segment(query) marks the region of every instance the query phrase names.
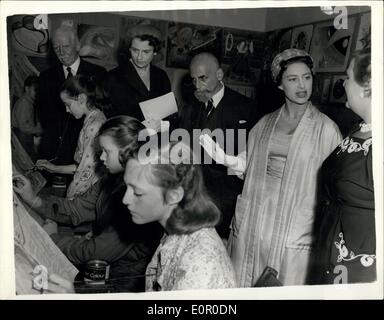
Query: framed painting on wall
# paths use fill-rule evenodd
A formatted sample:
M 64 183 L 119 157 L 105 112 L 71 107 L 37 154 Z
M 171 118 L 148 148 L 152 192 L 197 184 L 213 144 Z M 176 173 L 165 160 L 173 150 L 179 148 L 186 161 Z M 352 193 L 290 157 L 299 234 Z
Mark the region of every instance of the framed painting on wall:
M 108 27 L 84 24 L 79 24 L 78 29 L 80 44 L 80 50 L 79 55 L 86 60 L 92 63 L 102 66 L 108 70 L 109 70 L 117 66 L 116 52 L 118 45 L 118 33 L 116 29 L 112 27 Z
M 295 48 L 303 50 L 307 52 L 309 51 L 313 32 L 313 25 L 307 25 L 305 26 L 297 27 L 292 30 L 292 33 L 291 48 Z
M 344 87 L 344 82 L 347 77 L 348 76 L 342 75 L 334 75 L 333 78 L 331 89 L 329 95 L 329 101 L 335 103 L 345 103 L 346 101 L 346 95 Z
M 224 29 L 222 32 L 222 46 L 221 44 L 222 51 L 220 56 L 221 60 L 221 63 L 227 65 L 227 70 L 226 75 L 228 79 L 235 82 L 239 82 L 244 84 L 255 83 L 258 70 L 260 70 L 262 63 L 264 36 L 262 33 L 250 32 L 231 29 Z
M 196 54 L 203 51 L 210 52 L 219 57 L 221 50 L 220 38 L 221 28 L 209 26 L 197 25 L 173 22 L 169 22 L 168 26 L 166 52 L 166 66 L 174 68 L 183 68 L 188 69 L 191 58 Z
M 285 50 L 286 49 L 290 48 L 291 41 L 292 35 L 292 29 L 288 29 L 282 34 L 279 43 L 279 52 L 281 52 Z
M 355 50 L 360 50 L 366 47 L 370 47 L 371 45 L 371 13 L 361 14 L 360 21 L 357 36 Z
M 314 29 L 310 52 L 314 60 L 314 72 L 345 72 L 348 62 L 355 25 L 356 18 L 351 16 L 348 20 L 348 25 L 346 29 L 340 28 L 335 28 L 334 24 L 332 20 L 316 25 Z

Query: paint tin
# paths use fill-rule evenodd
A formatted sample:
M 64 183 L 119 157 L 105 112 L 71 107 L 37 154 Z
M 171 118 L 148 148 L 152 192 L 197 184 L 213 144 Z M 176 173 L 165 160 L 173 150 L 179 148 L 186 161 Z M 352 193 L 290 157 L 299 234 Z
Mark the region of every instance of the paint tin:
M 89 284 L 105 284 L 105 281 L 108 280 L 109 276 L 109 271 L 110 267 L 108 263 L 106 261 L 102 260 L 91 260 L 87 262 L 84 273 L 84 282 L 88 283 Z

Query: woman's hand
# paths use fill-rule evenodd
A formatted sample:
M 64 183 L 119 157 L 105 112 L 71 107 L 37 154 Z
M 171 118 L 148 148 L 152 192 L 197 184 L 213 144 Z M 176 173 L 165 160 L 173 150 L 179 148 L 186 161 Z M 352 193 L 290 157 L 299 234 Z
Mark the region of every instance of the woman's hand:
M 58 226 L 56 222 L 52 220 L 48 219 L 47 218 L 44 222 L 43 229 L 48 233 L 46 234 L 51 235 L 57 233 L 58 233 Z
M 148 130 L 150 132 L 149 130 L 154 130 L 156 133 L 161 131 L 161 120 L 151 119 L 147 119 L 142 122 Z
M 233 156 L 227 155 L 218 143 L 214 142 L 212 138 L 208 134 L 200 135 L 200 144 L 206 151 L 212 159 L 216 161 L 216 163 L 221 164 L 233 170 L 236 175 L 240 175 L 244 173 L 246 165 L 246 159 L 239 156 Z
M 48 292 L 55 293 L 75 293 L 75 291 L 74 286 L 72 282 L 67 280 L 56 274 L 50 274 L 49 277 L 48 288 Z
M 41 170 L 46 170 L 53 173 L 57 171 L 57 166 L 53 164 L 47 160 L 37 160 L 36 165 L 37 168 Z
M 13 190 L 23 198 L 26 202 L 31 203 L 35 200 L 36 196 L 33 190 L 31 183 L 29 179 L 22 175 L 18 174 L 13 176 Z
M 226 157 L 227 157 L 224 151 L 220 146 L 218 143 L 214 142 L 212 138 L 207 134 L 204 134 L 200 136 L 200 144 L 205 150 L 208 154 L 216 163 L 226 165 Z

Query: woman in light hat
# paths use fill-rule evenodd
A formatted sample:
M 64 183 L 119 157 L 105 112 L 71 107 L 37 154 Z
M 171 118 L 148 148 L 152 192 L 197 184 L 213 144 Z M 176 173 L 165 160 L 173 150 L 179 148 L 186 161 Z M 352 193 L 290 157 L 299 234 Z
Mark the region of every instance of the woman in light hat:
M 158 97 L 171 91 L 171 86 L 170 81 L 165 71 L 153 65 L 152 61 L 161 49 L 162 42 L 159 30 L 149 25 L 137 25 L 129 30 L 123 37 L 120 47 L 119 66 L 109 72 L 107 85 L 112 104 L 112 108 L 111 115 L 128 115 L 141 121 L 145 119 L 139 105 L 139 102 Z
M 336 124 L 310 103 L 313 79 L 313 61 L 307 52 L 297 49 L 288 49 L 275 56 L 271 67 L 273 79 L 285 95 L 285 104 L 276 111 L 265 116 L 254 126 L 249 135 L 247 154 L 236 158 L 225 155 L 215 145 L 212 157 L 222 157 L 221 161 L 231 168 L 243 171 L 245 178 L 242 194 L 238 196 L 235 215 L 232 221 L 231 232 L 228 244 L 228 249 L 241 287 L 253 287 L 267 266 L 277 271 L 277 278 L 284 285 L 298 285 L 305 284 L 309 267 L 308 263 L 311 252 L 313 237 L 312 229 L 315 216 L 318 171 L 323 161 L 341 141 L 341 135 Z

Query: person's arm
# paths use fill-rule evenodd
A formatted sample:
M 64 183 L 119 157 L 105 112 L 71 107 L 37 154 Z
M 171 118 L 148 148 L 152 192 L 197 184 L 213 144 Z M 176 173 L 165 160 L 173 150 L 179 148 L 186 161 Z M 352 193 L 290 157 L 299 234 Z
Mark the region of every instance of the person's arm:
M 83 222 L 87 222 L 95 220 L 95 208 L 98 197 L 100 193 L 100 187 L 101 183 L 94 184 L 87 192 L 80 196 L 76 197 L 72 200 L 51 195 L 36 195 L 33 191 L 30 181 L 25 177 L 20 175 L 14 176 L 14 191 L 20 195 L 27 204 L 31 207 L 41 216 L 46 219 L 50 219 L 56 222 L 73 225 L 75 226 Z
M 48 172 L 62 174 L 74 174 L 77 168 L 77 164 L 63 165 L 56 165 L 47 160 L 39 160 L 36 162 L 36 166 L 40 169 L 47 170 Z
M 119 259 L 126 254 L 126 253 L 134 244 L 127 244 L 121 241 L 118 233 L 111 227 L 99 235 L 88 240 L 84 237 L 78 238 L 71 236 L 57 234 L 51 234 L 51 238 L 71 262 L 75 264 L 81 264 L 93 259 L 100 259 L 105 260 L 111 263 Z
M 237 175 L 241 175 L 245 172 L 246 166 L 246 153 L 245 151 L 240 154 L 236 156 L 227 155 L 218 143 L 214 142 L 210 136 L 206 134 L 200 136 L 200 144 L 206 151 L 212 159 L 216 161 L 217 164 L 222 164 L 226 167 L 235 171 Z

